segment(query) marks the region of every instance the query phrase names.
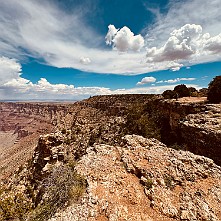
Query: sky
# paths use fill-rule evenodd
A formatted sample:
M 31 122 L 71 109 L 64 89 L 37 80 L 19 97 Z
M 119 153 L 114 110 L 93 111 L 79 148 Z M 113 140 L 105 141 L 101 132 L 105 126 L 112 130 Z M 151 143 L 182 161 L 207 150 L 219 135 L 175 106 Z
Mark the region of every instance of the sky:
M 81 100 L 96 95 L 135 93 L 161 93 L 166 90 L 172 89 L 179 84 L 185 84 L 189 87 L 201 88 L 206 87 L 213 78 L 221 73 L 221 0 L 202 1 L 198 0 L 56 0 L 8 0 L 0 2 L 0 100 Z

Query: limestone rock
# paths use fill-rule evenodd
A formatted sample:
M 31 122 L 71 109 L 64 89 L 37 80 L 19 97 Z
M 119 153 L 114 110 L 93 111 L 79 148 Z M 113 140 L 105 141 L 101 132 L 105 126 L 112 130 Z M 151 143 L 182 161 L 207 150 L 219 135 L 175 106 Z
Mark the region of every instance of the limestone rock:
M 155 220 L 159 221 L 164 220 L 212 220 L 217 221 L 221 219 L 220 209 L 221 179 L 221 168 L 213 163 L 213 161 L 207 158 L 195 155 L 189 152 L 174 150 L 166 147 L 165 145 L 154 139 L 146 139 L 140 136 L 134 135 L 127 135 L 120 146 L 100 145 L 95 145 L 87 149 L 87 153 L 80 159 L 76 166 L 77 172 L 87 178 L 88 188 L 81 201 L 56 214 L 50 221 L 73 220 L 88 220 L 92 221 L 99 220 Z

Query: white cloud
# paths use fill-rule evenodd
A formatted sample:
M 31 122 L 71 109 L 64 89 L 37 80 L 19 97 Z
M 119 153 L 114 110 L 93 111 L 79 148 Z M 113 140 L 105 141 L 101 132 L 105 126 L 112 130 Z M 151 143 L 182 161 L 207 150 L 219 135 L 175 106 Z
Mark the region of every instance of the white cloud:
M 53 84 L 49 82 L 46 78 L 41 78 L 37 83 L 33 83 L 29 80 L 21 77 L 21 65 L 15 60 L 4 57 L 0 57 L 0 71 L 1 75 L 0 84 L 0 100 L 11 99 L 24 99 L 22 100 L 37 99 L 39 100 L 44 99 L 68 99 L 77 100 L 86 98 L 90 96 L 97 95 L 119 94 L 142 93 L 161 93 L 165 90 L 170 89 L 175 86 L 173 85 L 153 86 L 149 87 L 139 87 L 128 89 L 120 89 L 112 90 L 108 88 L 102 87 L 74 87 L 74 85 L 58 84 Z M 157 80 L 152 77 L 146 77 L 141 80 L 142 84 L 147 83 L 155 82 Z M 2 75 L 1 68 L 3 68 L 5 75 Z M 198 87 L 197 85 L 189 85 L 191 86 Z
M 20 75 L 21 69 L 21 65 L 14 59 L 10 59 L 6 57 L 0 57 L 0 85 L 1 85 L 5 83 L 11 79 L 14 78 L 18 78 Z
M 221 16 L 220 12 L 221 4 L 221 0 L 214 0 L 202 2 L 198 0 L 176 1 L 171 1 L 170 7 L 167 14 L 163 15 L 158 12 L 156 23 L 147 30 L 148 35 L 144 38 L 140 35 L 135 35 L 129 28 L 125 27 L 117 29 L 112 25 L 109 26 L 109 30 L 106 36 L 106 43 L 113 46 L 115 50 L 104 49 L 104 37 L 94 31 L 85 21 L 87 14 L 82 10 L 76 10 L 71 13 L 66 13 L 56 6 L 53 1 L 15 0 L 2 1 L 0 5 L 0 56 L 6 56 L 20 60 L 24 59 L 28 56 L 44 60 L 46 64 L 60 68 L 65 67 L 73 68 L 85 71 L 100 73 L 109 73 L 130 75 L 168 69 L 175 71 L 179 70 L 183 65 L 190 65 L 206 62 L 221 60 L 221 36 L 220 32 L 221 28 Z M 145 62 L 146 53 L 148 62 Z M 144 49 L 147 48 L 147 54 Z
M 108 45 L 112 45 L 113 42 L 112 42 L 119 29 L 116 29 L 114 25 L 109 25 L 108 28 L 108 32 L 105 38 L 106 40 L 106 44 Z
M 147 34 L 145 38 L 148 50 L 147 56 L 147 60 L 157 62 L 160 66 L 163 61 L 172 60 L 178 63 L 189 66 L 195 64 L 210 62 L 221 60 L 221 22 L 221 16 L 220 12 L 221 4 L 221 0 L 214 0 L 202 2 L 198 0 L 188 0 L 186 1 L 170 1 L 168 8 L 168 12 L 163 14 L 158 13 L 156 17 L 156 22 L 151 26 L 150 26 L 143 31 Z
M 87 57 L 81 57 L 80 60 L 81 63 L 85 65 L 87 65 L 91 63 L 91 59 Z
M 19 78 L 8 83 L 3 86 L 0 86 L 0 99 L 11 99 L 30 100 L 35 99 L 39 100 L 52 99 L 52 100 L 57 99 L 61 99 L 68 100 L 66 99 L 77 100 L 84 99 L 94 95 L 99 95 L 122 94 L 159 94 L 166 90 L 173 89 L 175 85 L 167 85 L 159 86 L 143 87 L 127 89 L 123 89 L 111 90 L 109 88 L 97 87 L 76 87 L 76 88 L 71 85 L 61 85 L 53 84 L 49 83 L 46 79 L 41 79 L 35 84 L 34 84 L 27 80 L 22 78 Z M 186 85 L 194 87 L 198 89 L 198 85 Z
M 165 85 L 159 86 L 143 87 L 127 89 L 120 89 L 113 91 L 111 91 L 111 94 L 160 94 L 166 90 L 173 90 L 176 85 L 177 84 L 172 84 L 174 85 Z M 187 87 L 193 87 L 197 89 L 197 91 L 200 87 L 198 85 L 192 84 L 186 84 Z
M 162 80 L 157 82 L 155 82 L 159 84 L 160 83 L 167 83 L 172 84 L 183 81 L 193 81 L 197 79 L 195 78 L 174 78 L 176 79 Z
M 20 77 L 17 79 L 13 79 L 2 86 L 1 85 L 0 89 L 6 92 L 7 92 L 7 96 L 3 97 L 0 98 L 3 99 L 11 99 L 16 97 L 18 99 L 74 99 L 81 99 L 87 97 L 91 95 L 102 94 L 109 94 L 110 92 L 111 91 L 107 88 L 99 87 L 79 87 L 75 88 L 74 85 L 56 84 L 52 84 L 49 82 L 44 78 L 42 78 L 35 84 L 26 79 Z
M 134 35 L 134 34 L 128 27 L 124 26 L 124 27 L 120 29 L 116 29 L 114 25 L 109 25 L 108 28 L 109 29 L 107 34 L 105 38 L 106 40 L 106 44 L 109 45 L 113 45 L 113 48 L 119 51 L 120 52 L 126 52 L 130 50 L 135 52 L 139 51 L 143 48 L 144 44 L 144 38 L 140 35 Z
M 147 49 L 147 53 L 146 55 L 147 59 L 147 63 L 153 62 L 157 63 L 168 62 L 174 62 L 174 65 L 170 66 L 172 70 L 175 71 L 179 70 L 183 65 L 183 63 L 197 63 L 203 60 L 209 61 L 216 60 L 219 58 L 221 59 L 221 34 L 213 37 L 212 38 L 208 32 L 203 34 L 203 30 L 200 25 L 192 24 L 187 24 L 182 27 L 171 32 L 170 36 L 164 45 L 160 48 L 154 47 Z
M 103 49 L 104 36 L 101 36 L 85 23 L 86 14 L 81 10 L 77 10 L 72 13 L 67 14 L 51 2 L 47 1 L 22 0 L 22 1 L 12 0 L 1 2 L 0 9 L 0 39 L 0 55 L 8 56 L 16 58 L 20 60 L 28 56 L 43 59 L 48 64 L 60 68 L 65 67 L 79 69 L 79 70 L 100 73 L 131 74 L 148 72 L 152 70 L 151 66 L 148 67 L 145 63 L 140 62 L 145 56 L 145 52 L 136 53 L 131 52 L 120 54 L 116 51 Z M 127 33 L 130 38 L 129 50 L 134 51 L 138 51 L 143 44 L 143 40 L 141 36 L 134 36 L 128 31 Z M 84 58 L 88 58 L 93 61 L 88 66 L 89 60 Z M 119 46 L 120 38 L 115 42 Z
M 138 85 L 142 85 L 150 83 L 156 82 L 156 78 L 152 77 L 144 77 L 141 81 L 136 84 Z
M 102 94 L 108 94 L 112 92 L 108 88 L 98 87 L 79 87 L 75 88 L 74 85 L 58 84 L 52 84 L 44 78 L 42 78 L 35 84 L 30 81 L 26 79 L 21 77 L 21 66 L 16 60 L 5 57 L 0 57 L 0 99 L 32 99 L 81 99 L 87 97 L 91 95 Z
M 196 53 L 197 49 L 197 41 L 200 37 L 202 34 L 202 27 L 199 25 L 191 24 L 187 24 L 182 27 L 170 33 L 170 37 L 164 45 L 164 46 L 158 49 L 155 47 L 152 48 L 147 50 L 147 61 L 150 62 L 175 61 L 189 59 L 192 55 Z
M 173 71 L 179 71 L 181 67 L 182 68 L 184 65 L 173 61 L 169 61 L 168 64 L 168 68 L 172 70 Z
M 221 34 L 218 35 L 210 38 L 209 39 L 209 34 L 208 36 L 207 34 L 208 38 L 205 42 L 204 49 L 210 51 L 212 53 L 217 54 L 221 53 Z
M 174 29 L 178 29 L 186 24 L 197 24 L 203 27 L 204 31 L 214 36 L 220 34 L 221 26 L 221 13 L 220 15 L 221 1 L 219 0 L 212 0 L 203 2 L 199 0 L 187 0 L 185 1 L 170 1 L 168 8 L 168 12 L 163 14 L 158 15 L 156 18 L 156 22 L 150 27 L 146 30 L 149 39 L 153 40 L 148 43 L 153 44 L 162 45 L 167 40 L 169 35 Z

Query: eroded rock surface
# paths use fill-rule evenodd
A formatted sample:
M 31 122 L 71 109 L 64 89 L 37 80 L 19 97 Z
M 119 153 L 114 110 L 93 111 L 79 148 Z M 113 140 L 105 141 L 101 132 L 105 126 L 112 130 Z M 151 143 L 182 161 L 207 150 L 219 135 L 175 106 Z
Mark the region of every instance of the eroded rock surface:
M 221 219 L 220 207 L 221 203 L 221 172 L 220 167 L 214 164 L 213 161 L 207 158 L 195 155 L 189 152 L 179 151 L 168 148 L 157 140 L 153 139 L 146 139 L 140 136 L 134 135 L 127 135 L 120 146 L 100 145 L 95 145 L 87 149 L 87 153 L 79 160 L 76 166 L 77 172 L 85 177 L 88 183 L 87 191 L 79 202 L 72 205 L 62 212 L 58 212 L 50 221 L 73 220 L 86 220 L 90 221 L 101 220 L 144 220 L 148 221 L 175 220 L 212 220 L 217 221 Z
M 181 121 L 180 126 L 181 136 L 184 142 L 189 146 L 189 150 L 201 155 L 207 156 L 213 159 L 217 164 L 221 165 L 221 104 L 215 104 L 211 105 L 207 104 L 206 106 L 206 110 L 203 112 L 192 114 L 187 115 L 185 119 Z

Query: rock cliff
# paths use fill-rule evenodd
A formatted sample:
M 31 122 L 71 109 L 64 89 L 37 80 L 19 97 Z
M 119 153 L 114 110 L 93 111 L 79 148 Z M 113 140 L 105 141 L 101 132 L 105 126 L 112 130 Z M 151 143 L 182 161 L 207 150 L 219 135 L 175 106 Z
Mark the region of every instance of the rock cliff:
M 189 150 L 197 154 L 209 157 L 213 159 L 218 165 L 221 165 L 221 107 L 220 103 L 215 105 L 206 105 L 205 110 L 200 112 L 196 114 L 188 114 L 184 120 L 180 122 L 180 133 L 184 143 L 189 147 Z
M 204 102 L 185 102 L 174 100 L 164 100 L 163 99 L 150 101 L 147 105 L 146 110 L 151 115 L 155 116 L 155 120 L 160 129 L 160 140 L 164 143 L 170 146 L 187 150 L 199 155 L 206 156 L 212 159 L 219 165 L 221 165 L 221 132 L 220 128 L 221 122 L 221 104 L 208 104 Z

